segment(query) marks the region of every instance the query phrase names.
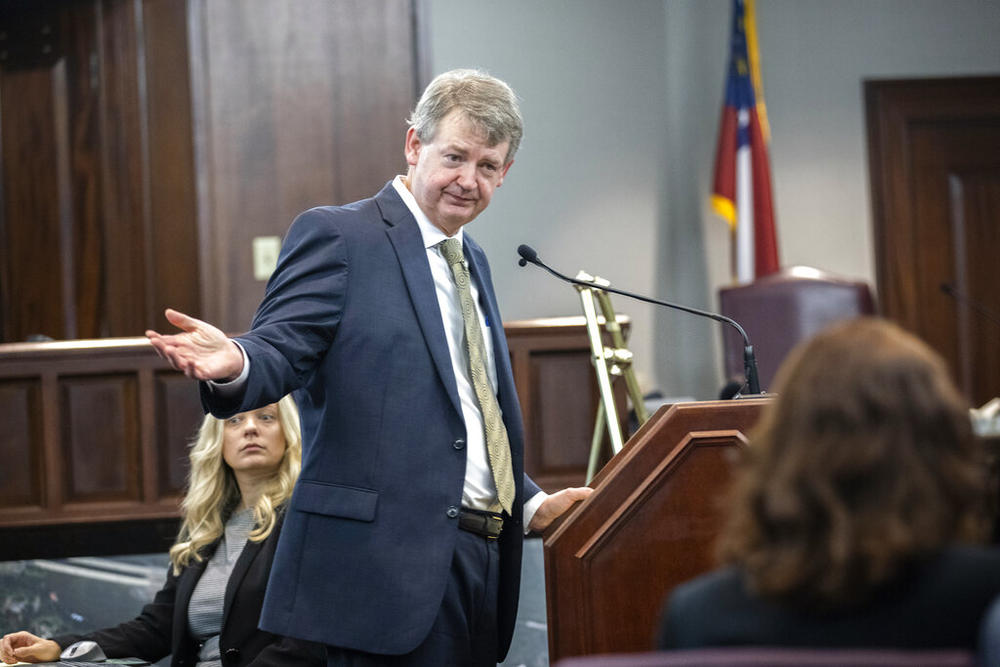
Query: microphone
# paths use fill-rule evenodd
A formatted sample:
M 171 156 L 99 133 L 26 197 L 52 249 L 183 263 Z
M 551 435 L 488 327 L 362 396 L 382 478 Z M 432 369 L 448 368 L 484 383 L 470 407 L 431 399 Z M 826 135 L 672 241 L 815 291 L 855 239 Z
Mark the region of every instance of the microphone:
M 520 256 L 518 262 L 519 266 L 524 267 L 529 263 L 534 264 L 544 269 L 552 275 L 571 284 L 602 290 L 645 302 L 709 318 L 730 325 L 736 329 L 744 341 L 744 366 L 746 385 L 750 394 L 760 394 L 759 378 L 754 349 L 744 329 L 734 320 L 723 315 L 678 304 L 654 299 L 633 293 L 598 284 L 594 282 L 571 278 L 556 271 L 540 260 L 536 251 L 528 245 L 518 245 L 517 251 Z
M 521 258 L 518 262 L 519 266 L 523 267 L 530 262 L 538 265 L 549 270 L 550 272 L 554 272 L 538 260 L 537 253 L 532 247 L 522 244 L 518 246 L 517 251 Z

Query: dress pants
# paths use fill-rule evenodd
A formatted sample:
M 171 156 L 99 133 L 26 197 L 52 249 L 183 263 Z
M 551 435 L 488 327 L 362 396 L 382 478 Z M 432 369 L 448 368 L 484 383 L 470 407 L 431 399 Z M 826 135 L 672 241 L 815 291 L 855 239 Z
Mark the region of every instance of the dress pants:
M 379 655 L 328 646 L 328 667 L 495 667 L 498 648 L 497 617 L 499 570 L 499 547 L 497 541 L 459 529 L 449 582 L 441 606 L 429 634 L 415 650 L 403 655 Z

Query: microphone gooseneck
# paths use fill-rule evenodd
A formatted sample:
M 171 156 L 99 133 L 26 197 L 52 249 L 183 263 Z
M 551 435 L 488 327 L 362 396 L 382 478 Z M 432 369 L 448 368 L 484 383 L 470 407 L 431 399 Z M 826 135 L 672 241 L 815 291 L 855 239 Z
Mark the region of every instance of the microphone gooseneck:
M 617 294 L 641 301 L 709 318 L 729 325 L 735 328 L 742 338 L 744 343 L 744 368 L 746 383 L 749 393 L 754 394 L 760 394 L 759 379 L 754 349 L 745 330 L 735 320 L 720 314 L 670 302 L 653 299 L 648 297 L 588 281 L 572 278 L 556 271 L 540 260 L 536 251 L 528 245 L 522 244 L 516 249 L 520 257 L 518 264 L 523 267 L 529 262 L 542 268 L 552 275 L 571 284 L 597 289 Z

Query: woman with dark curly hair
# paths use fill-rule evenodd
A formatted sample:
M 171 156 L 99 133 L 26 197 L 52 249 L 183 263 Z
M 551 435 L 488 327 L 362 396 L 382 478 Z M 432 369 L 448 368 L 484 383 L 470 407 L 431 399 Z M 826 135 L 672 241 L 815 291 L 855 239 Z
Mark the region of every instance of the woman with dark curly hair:
M 720 555 L 728 567 L 683 584 L 672 593 L 663 614 L 659 640 L 660 648 L 736 645 L 839 647 L 975 648 L 980 619 L 1000 588 L 1000 551 L 969 545 L 987 535 L 984 514 L 985 468 L 973 435 L 967 406 L 950 381 L 943 361 L 921 341 L 885 320 L 863 319 L 835 326 L 795 349 L 777 377 L 777 397 L 752 435 L 745 466 L 734 485 L 730 515 L 720 539 Z

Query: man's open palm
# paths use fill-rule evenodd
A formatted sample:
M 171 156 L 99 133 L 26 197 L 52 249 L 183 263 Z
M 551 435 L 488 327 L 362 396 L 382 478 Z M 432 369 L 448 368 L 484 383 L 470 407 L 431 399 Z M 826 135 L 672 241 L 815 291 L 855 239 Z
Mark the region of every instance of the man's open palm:
M 172 335 L 162 335 L 152 330 L 147 330 L 145 334 L 159 355 L 188 377 L 199 380 L 209 380 L 224 381 L 236 378 L 242 370 L 243 358 L 239 348 L 220 330 L 213 325 L 168 308 L 165 312 L 168 321 L 184 332 Z

